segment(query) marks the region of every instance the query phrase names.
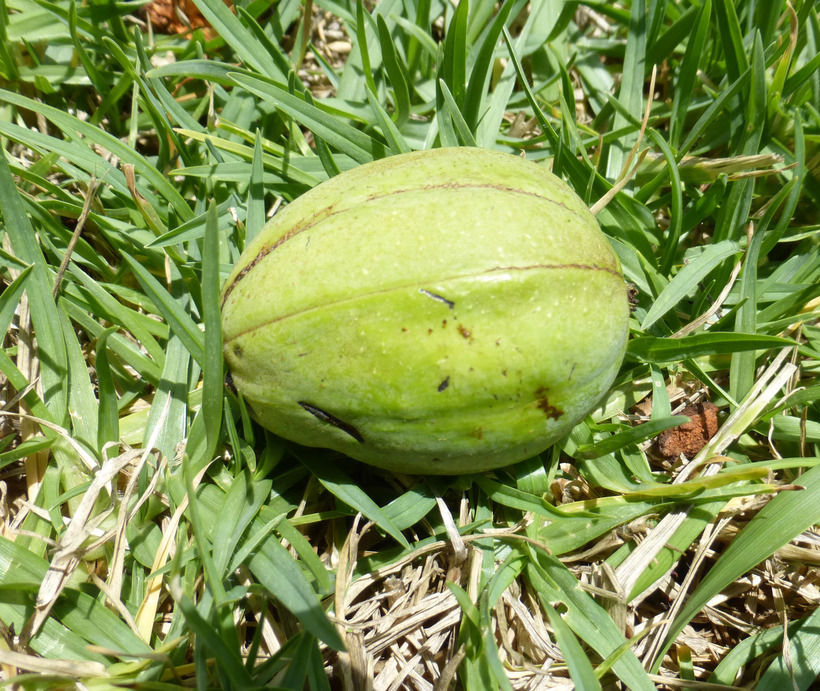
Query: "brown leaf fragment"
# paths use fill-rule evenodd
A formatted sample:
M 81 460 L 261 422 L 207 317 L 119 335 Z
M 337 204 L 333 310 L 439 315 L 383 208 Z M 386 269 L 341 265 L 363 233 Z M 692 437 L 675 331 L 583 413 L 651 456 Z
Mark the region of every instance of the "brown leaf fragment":
M 708 400 L 697 404 L 685 407 L 679 414 L 690 418 L 689 422 L 674 428 L 666 430 L 657 437 L 658 452 L 667 459 L 676 459 L 682 454 L 688 458 L 694 457 L 717 432 L 718 428 L 717 412 L 718 408 Z
M 144 7 L 143 14 L 151 21 L 153 32 L 160 34 L 186 34 L 194 29 L 205 28 L 210 26 L 192 0 L 154 0 Z M 225 0 L 225 4 L 232 8 L 233 6 L 231 0 Z

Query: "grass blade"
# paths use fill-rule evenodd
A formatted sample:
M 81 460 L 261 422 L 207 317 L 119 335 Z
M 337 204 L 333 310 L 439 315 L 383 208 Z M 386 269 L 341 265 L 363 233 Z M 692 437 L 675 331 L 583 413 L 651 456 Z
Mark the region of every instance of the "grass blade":
M 37 336 L 37 350 L 44 390 L 49 394 L 45 402 L 55 421 L 62 421 L 67 413 L 67 397 L 63 386 L 67 373 L 67 357 L 56 304 L 52 296 L 53 278 L 17 191 L 4 153 L 0 158 L 0 203 L 5 229 L 16 255 L 25 263 L 33 266 L 30 278 L 24 279 L 30 304 L 31 316 Z
M 726 549 L 692 594 L 674 621 L 654 665 L 657 670 L 663 655 L 683 628 L 700 609 L 714 596 L 757 564 L 761 562 L 801 533 L 820 521 L 820 466 L 809 470 L 800 477 L 798 482 L 804 489 L 797 491 L 779 493 L 752 519 Z
M 158 312 L 163 316 L 173 332 L 178 336 L 188 351 L 201 366 L 205 363 L 205 353 L 204 338 L 202 332 L 196 325 L 192 318 L 181 307 L 165 288 L 137 261 L 128 254 L 123 253 L 123 257 L 130 267 L 142 287 L 151 298 Z
M 625 110 L 640 119 L 643 101 L 643 87 L 645 72 L 645 57 L 647 36 L 646 17 L 646 0 L 633 0 L 623 67 L 623 76 L 618 96 L 618 100 Z M 610 149 L 606 169 L 606 177 L 614 182 L 621 174 L 628 152 L 637 140 L 637 130 L 618 140 Z M 629 123 L 620 113 L 616 113 L 612 126 L 616 131 Z
M 398 60 L 391 35 L 383 16 L 379 13 L 377 20 L 382 55 L 384 66 L 394 93 L 395 117 L 396 127 L 400 129 L 407 121 L 410 115 L 410 97 L 405 70 Z
M 444 101 L 444 105 L 451 120 L 462 143 L 467 146 L 477 146 L 475 139 L 467 123 L 461 113 L 452 94 L 450 92 L 446 84 L 443 80 L 439 80 L 439 85 Z
M 654 302 L 641 323 L 641 329 L 646 331 L 674 307 L 692 291 L 696 289 L 698 285 L 712 270 L 726 259 L 742 251 L 739 243 L 729 240 L 707 246 L 699 256 L 685 265 L 681 270 L 668 284 Z
M 576 688 L 593 690 L 602 688 L 586 653 L 570 628 L 564 621 L 560 613 L 550 604 L 544 603 L 543 605 L 556 639 L 557 644 L 568 666 L 571 678 Z M 559 608 L 564 606 L 558 603 Z
M 344 645 L 337 630 L 325 614 L 315 593 L 308 583 L 298 566 L 286 549 L 272 535 L 266 539 L 261 548 L 249 558 L 248 565 L 255 575 L 260 584 L 264 586 L 298 618 L 307 630 L 335 650 L 344 650 Z
M 202 413 L 205 421 L 208 446 L 206 456 L 210 458 L 215 455 L 221 432 L 224 380 L 224 364 L 222 348 L 221 318 L 219 300 L 221 283 L 219 254 L 220 242 L 216 204 L 212 199 L 209 209 L 205 235 L 202 262 L 203 267 L 201 288 L 204 332 L 204 350 L 201 364 L 203 371 Z
M 401 532 L 390 520 L 373 500 L 336 465 L 328 461 L 317 454 L 307 451 L 301 451 L 298 455 L 299 460 L 315 475 L 328 491 L 353 509 L 360 512 L 391 536 L 405 548 L 409 548 L 409 544 Z
M 674 95 L 670 120 L 669 144 L 673 148 L 677 147 L 685 130 L 687 116 L 696 83 L 699 63 L 704 51 L 709 29 L 711 13 L 711 0 L 706 0 L 697 11 L 697 15 L 695 19 L 695 28 L 688 41 L 684 55 L 679 66 L 677 82 Z
M 676 339 L 667 339 L 651 337 L 642 337 L 631 340 L 628 346 L 628 354 L 643 362 L 650 363 L 665 363 L 710 355 L 723 354 L 753 350 L 763 350 L 772 348 L 797 345 L 792 341 L 781 337 L 739 333 L 703 333 Z
M 385 153 L 384 146 L 376 140 L 310 104 L 301 98 L 267 81 L 238 73 L 230 73 L 231 78 L 239 85 L 274 105 L 314 132 L 331 145 L 360 163 L 365 163 L 384 157 Z
M 194 3 L 211 26 L 217 31 L 219 36 L 229 44 L 246 65 L 253 67 L 258 73 L 283 81 L 287 79 L 286 74 L 281 71 L 279 65 L 272 59 L 265 46 L 260 44 L 255 35 L 245 28 L 237 16 L 220 0 L 194 0 Z

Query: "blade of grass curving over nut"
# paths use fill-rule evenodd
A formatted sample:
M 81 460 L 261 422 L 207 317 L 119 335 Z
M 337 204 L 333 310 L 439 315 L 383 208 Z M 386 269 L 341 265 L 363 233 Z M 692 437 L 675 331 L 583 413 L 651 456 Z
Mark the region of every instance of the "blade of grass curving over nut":
M 630 428 L 590 444 L 579 444 L 574 457 L 588 459 L 594 459 L 621 449 L 631 444 L 636 444 L 655 437 L 663 431 L 689 422 L 689 418 L 681 416 L 654 419 L 637 426 Z

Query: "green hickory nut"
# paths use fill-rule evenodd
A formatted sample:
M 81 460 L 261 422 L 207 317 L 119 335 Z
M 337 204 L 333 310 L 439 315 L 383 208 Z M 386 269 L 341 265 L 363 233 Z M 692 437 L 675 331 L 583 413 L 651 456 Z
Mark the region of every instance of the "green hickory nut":
M 364 462 L 393 471 L 416 474 L 466 474 L 500 467 L 534 456 L 568 433 L 608 391 L 622 362 L 628 336 L 628 290 L 612 248 L 584 203 L 558 178 L 537 165 L 511 155 L 472 148 L 449 148 L 398 155 L 357 167 L 317 186 L 277 213 L 243 252 L 221 295 L 224 352 L 234 383 L 260 424 L 283 438 L 308 446 L 330 448 Z

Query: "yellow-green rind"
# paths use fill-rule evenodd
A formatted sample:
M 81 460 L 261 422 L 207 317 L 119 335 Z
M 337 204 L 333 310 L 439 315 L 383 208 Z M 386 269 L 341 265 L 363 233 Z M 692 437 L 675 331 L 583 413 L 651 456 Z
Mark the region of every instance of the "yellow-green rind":
M 234 382 L 262 424 L 285 438 L 307 445 L 328 447 L 377 466 L 408 473 L 462 474 L 502 466 L 539 453 L 574 426 L 610 388 L 626 346 L 628 310 L 625 286 L 616 257 L 585 205 L 560 180 L 533 164 L 502 154 L 474 149 L 443 149 L 394 157 L 354 169 L 315 188 L 275 216 L 241 257 L 222 294 L 225 353 Z

